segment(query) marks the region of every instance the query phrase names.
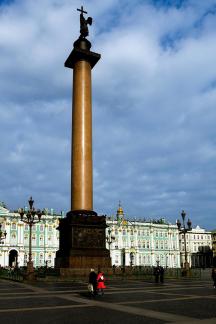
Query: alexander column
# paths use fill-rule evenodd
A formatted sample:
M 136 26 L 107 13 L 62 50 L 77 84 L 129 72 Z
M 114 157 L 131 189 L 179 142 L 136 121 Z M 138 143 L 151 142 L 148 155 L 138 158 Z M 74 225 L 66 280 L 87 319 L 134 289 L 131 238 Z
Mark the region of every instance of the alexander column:
M 62 275 L 74 274 L 77 269 L 86 269 L 88 272 L 90 267 L 110 268 L 111 262 L 109 252 L 106 248 L 105 232 L 106 226 L 105 216 L 98 216 L 93 209 L 93 174 L 92 151 L 92 105 L 91 82 L 91 71 L 101 57 L 100 54 L 90 51 L 91 43 L 85 38 L 89 35 L 88 26 L 92 24 L 92 17 L 85 19 L 84 14 L 88 14 L 81 6 L 80 13 L 80 36 L 74 43 L 73 49 L 65 63 L 65 67 L 73 69 L 73 80 L 72 121 L 72 141 L 71 164 L 71 210 L 64 219 L 60 219 L 59 229 L 60 233 L 60 247 L 56 255 L 56 267 L 60 267 Z

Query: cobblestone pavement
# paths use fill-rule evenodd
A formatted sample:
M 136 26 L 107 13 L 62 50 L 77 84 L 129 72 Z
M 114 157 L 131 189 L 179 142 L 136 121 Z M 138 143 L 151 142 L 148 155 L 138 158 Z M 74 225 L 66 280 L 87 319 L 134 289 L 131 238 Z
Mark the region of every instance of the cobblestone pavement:
M 131 323 L 204 323 L 209 324 L 216 323 L 216 289 L 213 289 L 211 281 L 189 281 L 191 280 L 168 281 L 162 285 L 144 281 L 122 280 L 112 280 L 107 282 L 107 288 L 104 296 L 97 296 L 92 299 L 89 298 L 86 290 L 87 284 L 83 283 L 70 283 L 66 282 L 26 284 L 4 280 L 0 280 L 0 313 L 1 323 L 5 324 L 16 323 L 45 324 L 50 323 L 54 324 L 59 323 L 63 324 L 80 323 L 102 324 Z

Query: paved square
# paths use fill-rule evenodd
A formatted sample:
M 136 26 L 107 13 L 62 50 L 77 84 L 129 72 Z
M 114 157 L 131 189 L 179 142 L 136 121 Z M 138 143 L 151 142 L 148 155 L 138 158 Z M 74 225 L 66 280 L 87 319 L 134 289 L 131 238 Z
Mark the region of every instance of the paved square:
M 96 296 L 96 298 L 90 299 L 87 293 L 87 284 L 83 283 L 58 282 L 52 283 L 43 283 L 39 282 L 33 285 L 3 280 L 0 280 L 0 314 L 2 323 L 10 324 L 29 323 L 34 324 L 38 323 L 67 324 L 75 323 L 108 324 L 115 324 L 118 322 L 126 324 L 131 323 L 194 323 L 216 323 L 216 291 L 212 286 L 212 281 L 171 280 L 162 285 L 144 281 L 126 280 L 109 280 L 107 283 L 107 289 L 104 296 Z

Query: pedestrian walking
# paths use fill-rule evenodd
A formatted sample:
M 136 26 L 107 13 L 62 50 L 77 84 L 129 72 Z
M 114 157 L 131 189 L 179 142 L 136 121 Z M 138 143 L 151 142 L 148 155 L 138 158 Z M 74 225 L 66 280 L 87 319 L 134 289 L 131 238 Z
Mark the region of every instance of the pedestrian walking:
M 160 283 L 164 283 L 164 270 L 163 266 L 160 266 L 159 269 Z
M 97 291 L 97 275 L 94 269 L 93 268 L 90 270 L 89 277 L 88 287 L 89 293 L 92 295 L 90 296 L 95 296 Z
M 104 283 L 105 279 L 104 274 L 103 272 L 99 271 L 97 277 L 97 288 L 98 294 L 102 295 L 104 294 L 104 290 L 106 287 Z
M 154 266 L 154 273 L 153 273 L 155 277 L 155 283 L 158 283 L 159 281 L 160 272 L 160 268 L 158 264 L 155 268 Z
M 212 277 L 213 283 L 213 287 L 216 288 L 216 269 L 215 266 L 212 270 Z

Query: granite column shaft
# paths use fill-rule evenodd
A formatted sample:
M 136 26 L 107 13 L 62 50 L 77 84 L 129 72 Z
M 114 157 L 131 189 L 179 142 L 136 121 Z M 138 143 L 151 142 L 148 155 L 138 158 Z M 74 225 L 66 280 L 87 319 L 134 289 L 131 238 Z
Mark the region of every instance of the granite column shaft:
M 74 64 L 73 71 L 73 95 L 72 118 L 72 147 L 71 170 L 71 210 L 93 210 L 93 194 L 92 149 L 92 106 L 91 83 L 91 66 L 89 62 L 84 60 L 79 60 Z

